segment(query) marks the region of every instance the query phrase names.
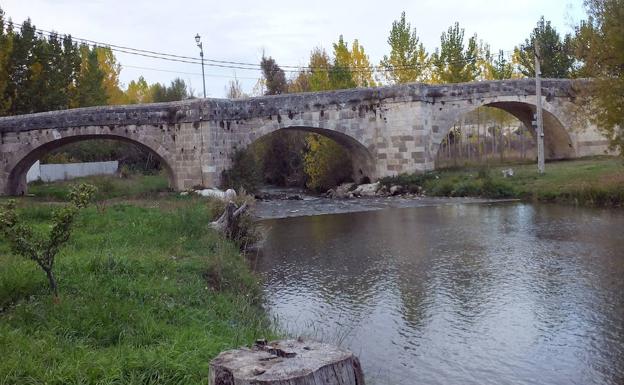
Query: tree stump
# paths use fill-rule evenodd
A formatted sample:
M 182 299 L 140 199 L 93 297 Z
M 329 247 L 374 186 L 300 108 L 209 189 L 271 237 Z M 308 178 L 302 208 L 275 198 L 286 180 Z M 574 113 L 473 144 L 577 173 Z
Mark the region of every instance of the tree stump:
M 300 340 L 285 340 L 268 343 L 262 340 L 257 341 L 253 349 L 243 348 L 223 352 L 210 362 L 210 370 L 209 385 L 216 385 L 327 385 L 365 385 L 364 378 L 358 358 L 353 353 L 328 344 Z
M 247 211 L 248 207 L 247 203 L 245 203 L 239 207 L 234 203 L 230 201 L 227 204 L 223 213 L 220 218 L 215 221 L 210 223 L 211 227 L 225 235 L 226 237 L 231 238 L 238 233 L 238 228 L 239 220 L 242 214 Z

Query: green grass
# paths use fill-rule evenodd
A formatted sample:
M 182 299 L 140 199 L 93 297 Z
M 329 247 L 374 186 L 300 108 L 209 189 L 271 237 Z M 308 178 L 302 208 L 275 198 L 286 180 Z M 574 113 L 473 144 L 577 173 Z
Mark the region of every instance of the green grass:
M 259 337 L 273 337 L 270 325 L 260 306 L 259 284 L 236 246 L 206 228 L 213 215 L 208 207 L 197 200 L 176 201 L 176 211 L 122 204 L 117 204 L 104 208 L 88 208 L 81 213 L 69 243 L 57 257 L 55 269 L 60 289 L 61 304 L 53 304 L 43 272 L 31 262 L 11 254 L 6 243 L 0 239 L 0 384 L 207 384 L 209 361 L 221 351 L 249 343 Z M 20 200 L 20 214 L 40 229 L 46 229 L 54 204 Z
M 412 191 L 424 190 L 426 195 L 437 196 L 475 196 L 495 198 L 518 198 L 527 200 L 552 201 L 595 206 L 620 206 L 624 204 L 624 163 L 621 158 L 611 157 L 596 157 L 576 160 L 552 162 L 546 164 L 546 173 L 538 176 L 535 164 L 509 165 L 486 168 L 486 167 L 442 170 L 422 175 L 402 175 L 381 180 L 384 185 L 402 184 Z M 503 178 L 502 169 L 514 169 L 514 176 L 510 178 Z
M 98 189 L 96 196 L 97 200 L 117 198 L 146 198 L 155 196 L 159 193 L 169 191 L 167 178 L 164 174 L 152 175 L 141 175 L 137 174 L 123 179 L 116 176 L 94 176 L 74 179 L 70 181 L 62 181 L 49 183 L 37 182 L 30 183 L 28 187 L 28 193 L 39 199 L 64 201 L 69 191 L 72 186 L 81 183 L 89 183 L 95 185 Z

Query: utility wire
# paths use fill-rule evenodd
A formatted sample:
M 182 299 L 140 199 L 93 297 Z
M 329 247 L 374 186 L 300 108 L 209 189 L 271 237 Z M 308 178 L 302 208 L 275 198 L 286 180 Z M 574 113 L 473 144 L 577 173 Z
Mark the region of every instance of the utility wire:
M 89 39 L 80 38 L 69 35 L 63 35 L 71 38 L 79 42 L 94 44 L 106 47 L 116 52 L 162 60 L 192 64 L 201 64 L 201 59 L 199 58 L 171 54 L 104 43 Z M 260 64 L 210 59 L 204 59 L 207 63 L 203 64 L 213 67 L 244 70 L 249 70 L 262 71 Z M 427 67 L 422 64 L 413 65 L 391 66 L 389 68 L 380 65 L 376 66 L 372 66 L 348 67 L 350 71 L 355 73 L 360 72 L 388 72 L 408 70 L 423 69 Z M 280 65 L 279 68 L 296 68 L 291 70 L 287 69 L 283 72 L 298 73 L 305 70 L 314 71 L 328 71 L 332 68 L 322 67 Z M 474 64 L 477 58 L 469 58 L 446 62 L 447 65 L 460 64 Z M 49 37 L 57 37 L 61 34 L 54 32 L 41 29 L 31 26 L 32 30 Z M 22 29 L 22 25 L 12 24 L 15 27 Z M 502 51 L 508 54 L 514 51 Z
M 121 67 L 128 68 L 147 70 L 162 72 L 181 74 L 185 75 L 202 76 L 202 74 L 200 73 L 187 72 L 171 70 L 155 68 L 130 65 L 125 65 L 125 64 Z M 210 77 L 229 78 L 233 78 L 251 80 L 257 80 L 260 78 L 254 77 L 240 77 L 235 75 L 233 76 L 227 75 L 209 74 L 205 74 L 205 76 Z

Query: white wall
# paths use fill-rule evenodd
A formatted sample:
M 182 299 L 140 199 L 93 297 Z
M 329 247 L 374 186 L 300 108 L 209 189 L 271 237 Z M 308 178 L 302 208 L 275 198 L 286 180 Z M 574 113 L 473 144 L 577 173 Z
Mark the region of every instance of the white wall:
M 27 183 L 29 183 L 33 181 L 39 180 L 41 175 L 40 170 L 40 162 L 38 159 L 31 167 L 28 171 L 27 173 L 26 180 L 27 178 Z
M 38 160 L 27 173 L 27 182 L 29 182 L 40 179 L 45 182 L 49 182 L 63 180 L 67 180 L 75 178 L 96 175 L 111 175 L 115 174 L 118 168 L 118 161 L 96 162 L 57 164 L 41 164 Z

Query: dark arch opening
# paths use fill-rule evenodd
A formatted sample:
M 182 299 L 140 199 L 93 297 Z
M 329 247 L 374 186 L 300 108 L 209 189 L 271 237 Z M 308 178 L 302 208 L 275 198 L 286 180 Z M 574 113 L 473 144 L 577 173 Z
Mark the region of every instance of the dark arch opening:
M 353 168 L 353 177 L 356 182 L 359 182 L 363 179 L 367 178 L 370 180 L 376 178 L 375 171 L 375 164 L 374 159 L 370 151 L 362 144 L 350 136 L 343 133 L 328 129 L 299 126 L 293 126 L 278 130 L 277 132 L 282 130 L 289 131 L 296 131 L 314 133 L 331 139 L 344 148 L 351 157 Z
M 550 112 L 544 109 L 543 114 L 544 140 L 545 157 L 550 160 L 565 159 L 575 157 L 575 150 L 570 136 L 565 128 L 558 118 Z M 521 121 L 533 136 L 537 135 L 532 125 L 533 117 L 536 110 L 535 106 L 531 104 L 519 102 L 494 102 L 484 106 L 497 108 L 509 113 Z
M 77 135 L 57 139 L 46 143 L 31 150 L 16 163 L 10 171 L 7 186 L 7 194 L 16 196 L 26 194 L 28 190 L 26 175 L 28 171 L 35 162 L 51 152 L 64 146 L 75 143 L 91 140 L 113 140 L 132 144 L 145 151 L 153 155 L 160 163 L 167 174 L 169 187 L 175 187 L 175 176 L 173 170 L 167 160 L 147 145 L 132 139 L 126 137 L 113 135 Z
M 285 170 L 293 170 L 286 167 L 281 167 L 279 161 L 281 156 L 290 156 L 297 151 L 289 151 L 288 155 L 274 151 L 281 148 L 280 138 L 286 141 L 295 141 L 294 145 L 290 142 L 292 146 L 301 150 L 300 155 L 309 148 L 304 144 L 307 134 L 315 134 L 321 137 L 329 139 L 341 154 L 340 169 L 332 169 L 335 173 L 336 179 L 329 185 L 324 183 L 322 189 L 318 186 L 312 187 L 305 182 L 305 186 L 319 192 L 346 181 L 354 181 L 359 183 L 376 178 L 374 159 L 368 148 L 349 135 L 339 132 L 327 129 L 303 126 L 290 126 L 265 133 L 259 132 L 252 137 L 252 141 L 232 155 L 233 163 L 229 170 L 224 170 L 222 181 L 222 187 L 238 188 L 236 178 L 242 174 L 234 170 L 241 169 L 241 164 L 253 165 L 250 159 L 243 160 L 242 152 L 247 154 L 254 153 L 251 157 L 255 157 L 264 168 L 260 184 L 270 184 L 294 187 L 304 187 L 303 181 L 300 177 L 302 173 L 296 174 L 293 178 L 290 174 L 286 179 L 293 183 L 282 184 L 272 182 L 281 179 L 277 174 Z M 303 172 L 303 157 L 300 158 L 302 168 L 298 171 Z M 268 149 L 261 146 L 275 146 Z M 309 175 L 304 175 L 304 179 Z
M 466 157 L 466 151 L 470 151 L 473 145 L 467 145 L 462 154 L 462 143 L 467 137 L 473 140 L 475 128 L 474 116 L 483 106 L 505 112 L 508 117 L 517 119 L 516 123 L 511 122 L 505 125 L 507 133 L 503 134 L 503 126 L 499 127 L 491 122 L 480 120 L 477 124 L 477 138 L 482 141 L 477 146 L 481 152 L 485 147 L 485 158 L 488 159 L 488 144 L 491 151 L 500 153 L 502 158 L 501 146 L 507 145 L 511 146 L 512 138 L 525 140 L 524 136 L 527 132 L 529 141 L 536 142 L 536 131 L 532 124 L 535 111 L 535 106 L 529 103 L 509 101 L 484 104 L 462 115 L 449 130 L 446 137 L 440 143 L 436 152 L 436 163 L 443 163 L 439 160 L 454 153 L 452 147 L 457 147 L 459 141 L 459 158 Z M 547 110 L 543 110 L 545 159 L 550 160 L 566 159 L 575 157 L 576 153 L 571 137 L 563 125 L 556 116 Z M 494 128 L 498 128 L 498 133 L 491 132 Z M 462 124 L 469 120 L 467 125 Z

